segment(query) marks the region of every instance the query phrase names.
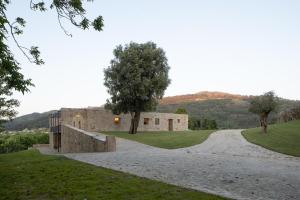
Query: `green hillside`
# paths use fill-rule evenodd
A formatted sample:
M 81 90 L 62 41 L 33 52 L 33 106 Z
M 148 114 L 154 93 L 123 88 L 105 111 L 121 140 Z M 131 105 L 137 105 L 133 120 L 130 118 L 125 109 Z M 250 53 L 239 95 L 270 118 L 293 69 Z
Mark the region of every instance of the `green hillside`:
M 262 134 L 260 128 L 253 128 L 242 132 L 243 136 L 250 142 L 264 147 L 268 149 L 282 153 L 291 155 L 296 156 L 300 156 L 300 120 L 294 120 L 296 121 L 291 121 L 286 123 L 282 123 L 271 125 L 269 126 L 267 134 Z
M 185 108 L 190 116 L 201 119 L 207 118 L 208 119 L 213 119 L 217 121 L 218 127 L 223 129 L 230 128 L 246 128 L 257 127 L 259 124 L 259 120 L 257 116 L 253 114 L 248 112 L 249 100 L 245 99 L 214 99 L 212 100 L 206 100 L 190 102 L 185 102 L 174 104 L 164 104 L 157 107 L 157 112 L 175 112 L 179 108 Z M 273 113 L 270 117 L 270 122 L 273 123 L 277 121 L 277 116 L 279 112 L 295 106 L 300 101 L 296 101 L 281 99 L 279 107 L 277 113 Z
M 160 104 L 157 108 L 157 112 L 169 112 L 174 113 L 179 108 L 185 108 L 190 116 L 194 118 L 216 120 L 219 128 L 223 129 L 236 128 L 249 128 L 258 126 L 258 116 L 248 112 L 249 102 L 249 96 L 234 95 L 226 93 L 214 92 L 202 92 L 197 94 L 175 96 L 163 98 Z M 48 128 L 48 116 L 52 111 L 42 113 L 34 113 L 16 118 L 10 122 L 6 123 L 6 130 L 18 130 L 38 128 Z M 270 122 L 273 123 L 277 121 L 277 116 L 279 112 L 295 107 L 300 102 L 286 99 L 281 99 L 277 113 L 273 113 L 270 117 Z
M 8 130 L 13 130 L 17 131 L 26 129 L 44 128 L 48 128 L 49 126 L 48 115 L 56 111 L 47 111 L 49 112 L 39 113 L 34 113 L 26 115 L 21 116 L 16 118 L 11 121 L 7 122 L 5 125 L 5 129 Z

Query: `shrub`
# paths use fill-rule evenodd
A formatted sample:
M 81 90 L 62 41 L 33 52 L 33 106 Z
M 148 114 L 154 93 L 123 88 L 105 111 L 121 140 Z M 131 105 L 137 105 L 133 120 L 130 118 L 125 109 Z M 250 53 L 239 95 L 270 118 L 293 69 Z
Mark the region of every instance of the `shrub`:
M 216 120 L 211 120 L 204 118 L 206 119 L 189 118 L 188 124 L 188 128 L 192 130 L 201 130 L 199 129 L 206 130 L 211 130 L 218 129 L 217 123 Z
M 0 134 L 0 153 L 7 153 L 19 151 L 28 149 L 30 146 L 31 148 L 33 144 L 48 144 L 49 140 L 49 136 L 48 133 L 36 132 L 24 133 L 20 132 L 22 133 L 8 134 Z
M 279 121 L 287 122 L 290 121 L 300 119 L 300 105 L 299 105 L 297 106 L 296 106 L 288 110 L 281 112 L 280 116 L 279 117 Z
M 175 114 L 188 114 L 185 108 L 178 108 L 175 112 Z

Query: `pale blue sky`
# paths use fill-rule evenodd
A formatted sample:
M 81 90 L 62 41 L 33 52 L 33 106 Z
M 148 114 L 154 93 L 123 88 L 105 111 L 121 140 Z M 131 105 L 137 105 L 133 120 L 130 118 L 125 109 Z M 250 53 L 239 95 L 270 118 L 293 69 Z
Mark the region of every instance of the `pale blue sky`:
M 8 9 L 10 18 L 21 16 L 28 20 L 24 35 L 18 40 L 25 45 L 38 45 L 46 62 L 45 66 L 34 66 L 26 60 L 12 42 L 10 44 L 17 59 L 22 65 L 22 70 L 26 76 L 32 78 L 36 87 L 32 88 L 30 93 L 24 95 L 18 94 L 14 96 L 21 100 L 21 106 L 17 109 L 21 115 L 33 112 L 41 112 L 62 107 L 77 107 L 98 106 L 104 104 L 105 100 L 109 97 L 103 84 L 103 69 L 109 65 L 109 61 L 113 58 L 112 51 L 117 45 L 131 42 L 142 42 L 153 41 L 165 50 L 171 67 L 170 74 L 172 81 L 166 92 L 166 96 L 194 93 L 205 90 L 250 95 L 257 95 L 273 89 L 281 98 L 300 99 L 299 87 L 300 83 L 300 1 L 296 0 L 250 0 L 246 1 L 238 0 L 233 1 L 213 0 L 202 1 L 198 0 L 165 0 L 145 1 L 135 0 L 119 1 L 113 0 L 107 1 L 97 0 L 86 5 L 88 16 L 95 17 L 101 14 L 104 18 L 105 26 L 103 32 L 83 31 L 70 26 L 66 21 L 65 26 L 73 35 L 72 39 L 66 36 L 60 28 L 54 11 L 43 13 L 34 12 L 29 9 L 29 0 L 15 1 Z

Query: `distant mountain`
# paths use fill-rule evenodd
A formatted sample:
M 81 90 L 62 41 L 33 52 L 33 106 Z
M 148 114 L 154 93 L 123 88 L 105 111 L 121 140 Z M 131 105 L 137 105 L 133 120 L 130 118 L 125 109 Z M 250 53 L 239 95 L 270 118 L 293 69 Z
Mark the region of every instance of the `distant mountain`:
M 219 128 L 246 128 L 255 127 L 259 126 L 259 120 L 257 116 L 253 114 L 248 112 L 250 96 L 245 96 L 226 93 L 220 92 L 210 92 L 206 91 L 193 94 L 166 97 L 161 100 L 160 104 L 157 108 L 157 112 L 175 112 L 179 108 L 185 108 L 191 118 L 192 117 L 202 119 L 213 119 L 217 121 Z M 284 99 L 280 99 L 280 104 L 277 113 L 271 114 L 270 118 L 270 122 L 273 123 L 277 121 L 277 117 L 279 112 L 291 108 L 300 103 L 299 101 L 296 101 Z
M 244 96 L 235 94 L 231 94 L 222 92 L 215 92 L 204 91 L 193 94 L 180 95 L 174 96 L 164 97 L 160 102 L 161 105 L 175 104 L 191 102 L 195 102 L 207 100 L 227 99 L 244 100 L 248 99 L 251 97 L 249 96 Z
M 163 98 L 157 108 L 157 112 L 169 112 L 174 113 L 179 108 L 184 108 L 187 110 L 190 117 L 202 119 L 213 119 L 217 121 L 219 128 L 246 128 L 259 126 L 259 120 L 257 116 L 248 112 L 249 102 L 251 96 L 246 96 L 221 92 L 210 92 L 206 91 L 192 94 L 173 96 Z M 50 111 L 42 113 L 34 113 L 15 118 L 15 119 L 5 124 L 6 130 L 18 130 L 38 128 L 48 128 L 48 118 L 49 114 L 56 111 Z M 277 118 L 279 112 L 289 109 L 300 104 L 300 101 L 296 101 L 285 99 L 280 99 L 280 104 L 277 113 L 273 113 L 270 117 L 270 122 L 276 122 Z
M 52 111 L 50 111 L 42 113 L 34 113 L 25 115 L 18 117 L 17 117 L 11 121 L 7 122 L 5 125 L 5 129 L 8 130 L 17 130 L 15 131 L 27 129 L 44 128 L 48 128 L 49 126 L 48 115 L 56 111 L 54 110 Z

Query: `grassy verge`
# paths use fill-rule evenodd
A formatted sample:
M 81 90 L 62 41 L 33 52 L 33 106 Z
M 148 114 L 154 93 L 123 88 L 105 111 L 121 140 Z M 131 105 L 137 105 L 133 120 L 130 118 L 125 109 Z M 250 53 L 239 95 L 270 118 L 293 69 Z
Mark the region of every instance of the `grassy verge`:
M 51 156 L 41 155 L 37 150 L 28 150 L 15 153 L 4 154 L 0 155 L 0 198 L 3 199 L 86 199 L 98 199 L 113 200 L 122 199 L 141 200 L 164 199 L 176 200 L 185 199 L 225 199 L 220 197 L 192 190 L 182 188 L 132 175 L 103 168 L 72 160 L 66 158 L 61 156 Z
M 105 134 L 112 135 L 123 138 L 136 141 L 142 143 L 153 146 L 162 148 L 171 149 L 181 148 L 191 146 L 202 143 L 202 142 L 206 140 L 211 133 L 215 131 L 213 130 L 201 130 L 197 131 L 191 131 L 169 132 L 140 132 L 136 134 L 128 134 L 128 132 L 104 132 Z
M 246 130 L 242 133 L 245 138 L 250 142 L 264 147 L 271 150 L 282 153 L 295 156 L 300 156 L 300 120 L 296 120 L 290 122 L 271 125 L 268 128 L 268 133 L 266 134 L 261 134 L 261 129 L 259 128 L 255 128 Z

